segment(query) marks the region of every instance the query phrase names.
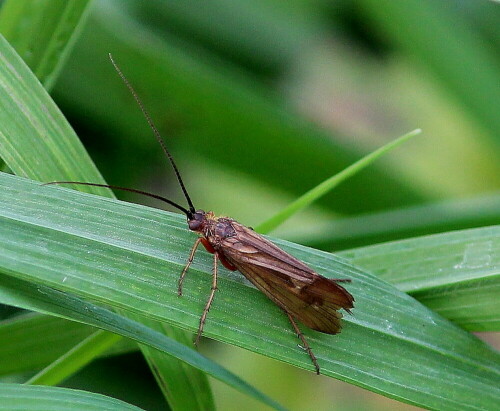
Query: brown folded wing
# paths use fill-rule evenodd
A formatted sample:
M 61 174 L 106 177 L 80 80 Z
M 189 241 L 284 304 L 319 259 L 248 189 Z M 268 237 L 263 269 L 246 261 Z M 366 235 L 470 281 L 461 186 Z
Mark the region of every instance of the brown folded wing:
M 259 289 L 278 305 L 311 329 L 330 334 L 338 333 L 341 328 L 340 320 L 343 315 L 337 311 L 342 308 L 348 311 L 353 307 L 354 299 L 351 294 L 333 280 L 328 279 L 319 275 L 306 265 L 250 229 L 238 223 L 232 222 L 236 235 L 225 239 L 219 252 Z

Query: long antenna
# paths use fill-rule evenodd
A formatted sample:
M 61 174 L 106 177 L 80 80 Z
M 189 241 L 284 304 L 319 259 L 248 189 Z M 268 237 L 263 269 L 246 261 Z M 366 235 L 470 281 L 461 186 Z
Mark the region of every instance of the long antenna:
M 173 168 L 181 188 L 189 206 L 189 210 L 194 214 L 195 212 L 195 208 L 189 196 L 182 179 L 179 171 L 170 152 L 168 151 L 164 142 L 157 128 L 151 118 L 144 105 L 136 92 L 117 64 L 112 57 L 111 53 L 109 53 L 110 60 L 118 74 L 121 78 L 133 96 L 141 110 L 162 149 L 165 154 L 169 160 Z
M 118 186 L 94 183 L 81 182 L 71 181 L 57 181 L 41 184 L 43 185 L 66 184 L 76 184 L 81 185 L 101 187 L 131 192 L 143 195 L 157 199 L 163 201 L 185 213 L 188 218 L 192 218 L 192 212 L 184 207 L 164 197 L 154 194 L 135 189 L 122 187 Z

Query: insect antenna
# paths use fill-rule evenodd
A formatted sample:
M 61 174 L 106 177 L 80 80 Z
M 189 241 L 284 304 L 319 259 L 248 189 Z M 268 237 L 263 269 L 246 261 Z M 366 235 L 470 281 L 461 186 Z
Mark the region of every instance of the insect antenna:
M 188 210 L 184 207 L 166 198 L 152 193 L 145 192 L 140 190 L 112 185 L 101 184 L 95 183 L 79 182 L 73 181 L 57 181 L 41 184 L 44 185 L 67 184 L 72 184 L 101 187 L 113 189 L 118 190 L 126 191 L 154 198 L 167 203 L 172 206 L 180 210 L 185 213 L 188 218 L 191 218 L 193 213 L 191 210 Z
M 195 213 L 195 208 L 189 196 L 182 179 L 180 173 L 172 156 L 168 150 L 158 130 L 140 98 L 113 58 L 110 52 L 109 54 L 109 58 L 115 69 L 118 74 L 136 101 L 139 107 L 147 121 L 163 151 L 172 166 L 183 193 L 188 203 L 190 212 L 193 214 Z

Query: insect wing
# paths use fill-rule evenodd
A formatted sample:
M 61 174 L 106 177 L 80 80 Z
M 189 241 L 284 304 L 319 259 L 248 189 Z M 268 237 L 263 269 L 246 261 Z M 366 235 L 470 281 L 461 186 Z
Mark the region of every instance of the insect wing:
M 340 320 L 342 315 L 337 311 L 342 308 L 348 310 L 353 307 L 354 298 L 347 291 L 333 280 L 328 279 L 319 275 L 306 265 L 250 229 L 238 223 L 232 222 L 236 235 L 225 239 L 221 245 L 221 251 L 226 259 L 238 269 L 242 274 L 275 303 L 310 328 L 324 333 L 333 334 L 340 332 L 341 327 Z

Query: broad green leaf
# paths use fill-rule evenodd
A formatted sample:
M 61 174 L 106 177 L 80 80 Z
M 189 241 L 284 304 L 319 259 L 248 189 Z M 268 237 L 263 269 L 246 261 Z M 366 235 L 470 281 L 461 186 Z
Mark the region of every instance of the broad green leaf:
M 471 331 L 500 331 L 500 225 L 482 228 L 458 231 L 382 244 L 351 250 L 338 253 L 347 260 L 376 274 L 381 278 L 418 299 L 421 303 L 464 328 Z
M 0 32 L 18 52 L 47 90 L 51 89 L 79 33 L 86 18 L 89 0 L 44 0 L 40 1 L 22 0 L 6 0 L 0 10 Z
M 187 278 L 183 299 L 176 295 L 176 282 L 195 236 L 187 231 L 184 217 L 136 205 L 84 194 L 61 188 L 41 186 L 34 182 L 7 175 L 0 175 L 0 247 L 3 251 L 0 260 L 0 270 L 20 279 L 40 284 L 190 330 L 196 330 L 210 284 L 212 258 L 200 251 Z M 383 281 L 330 254 L 277 240 L 277 244 L 328 277 L 353 279 L 347 287 L 357 300 L 354 315 L 345 317 L 343 332 L 335 337 L 303 329 L 317 357 L 324 375 L 333 376 L 394 398 L 427 408 L 450 409 L 493 408 L 500 398 L 497 381 L 500 376 L 499 355 L 472 335 L 457 327 Z M 298 343 L 283 313 L 255 289 L 242 281 L 240 275 L 221 270 L 219 289 L 205 328 L 205 335 L 308 369 L 313 369 L 308 356 L 297 347 Z
M 379 158 L 413 137 L 421 133 L 421 129 L 417 129 L 385 145 L 362 158 L 340 172 L 329 178 L 305 193 L 275 215 L 255 228 L 257 232 L 268 233 L 277 227 L 293 215 L 307 207 L 346 180 L 355 175 Z
M 250 396 L 255 398 L 275 409 L 283 409 L 280 405 L 259 392 L 236 376 L 195 351 L 174 340 L 143 325 L 106 309 L 84 301 L 67 293 L 61 292 L 42 285 L 32 284 L 4 274 L 0 277 L 0 302 L 19 307 L 57 316 L 101 328 L 148 345 L 184 361 Z
M 64 388 L 35 386 L 27 386 L 16 384 L 5 384 L 0 384 L 0 410 L 10 411 L 14 410 L 33 411 L 60 410 L 76 409 L 84 411 L 100 411 L 105 410 L 114 411 L 134 410 L 138 411 L 141 409 L 116 399 L 102 395 L 78 390 Z

